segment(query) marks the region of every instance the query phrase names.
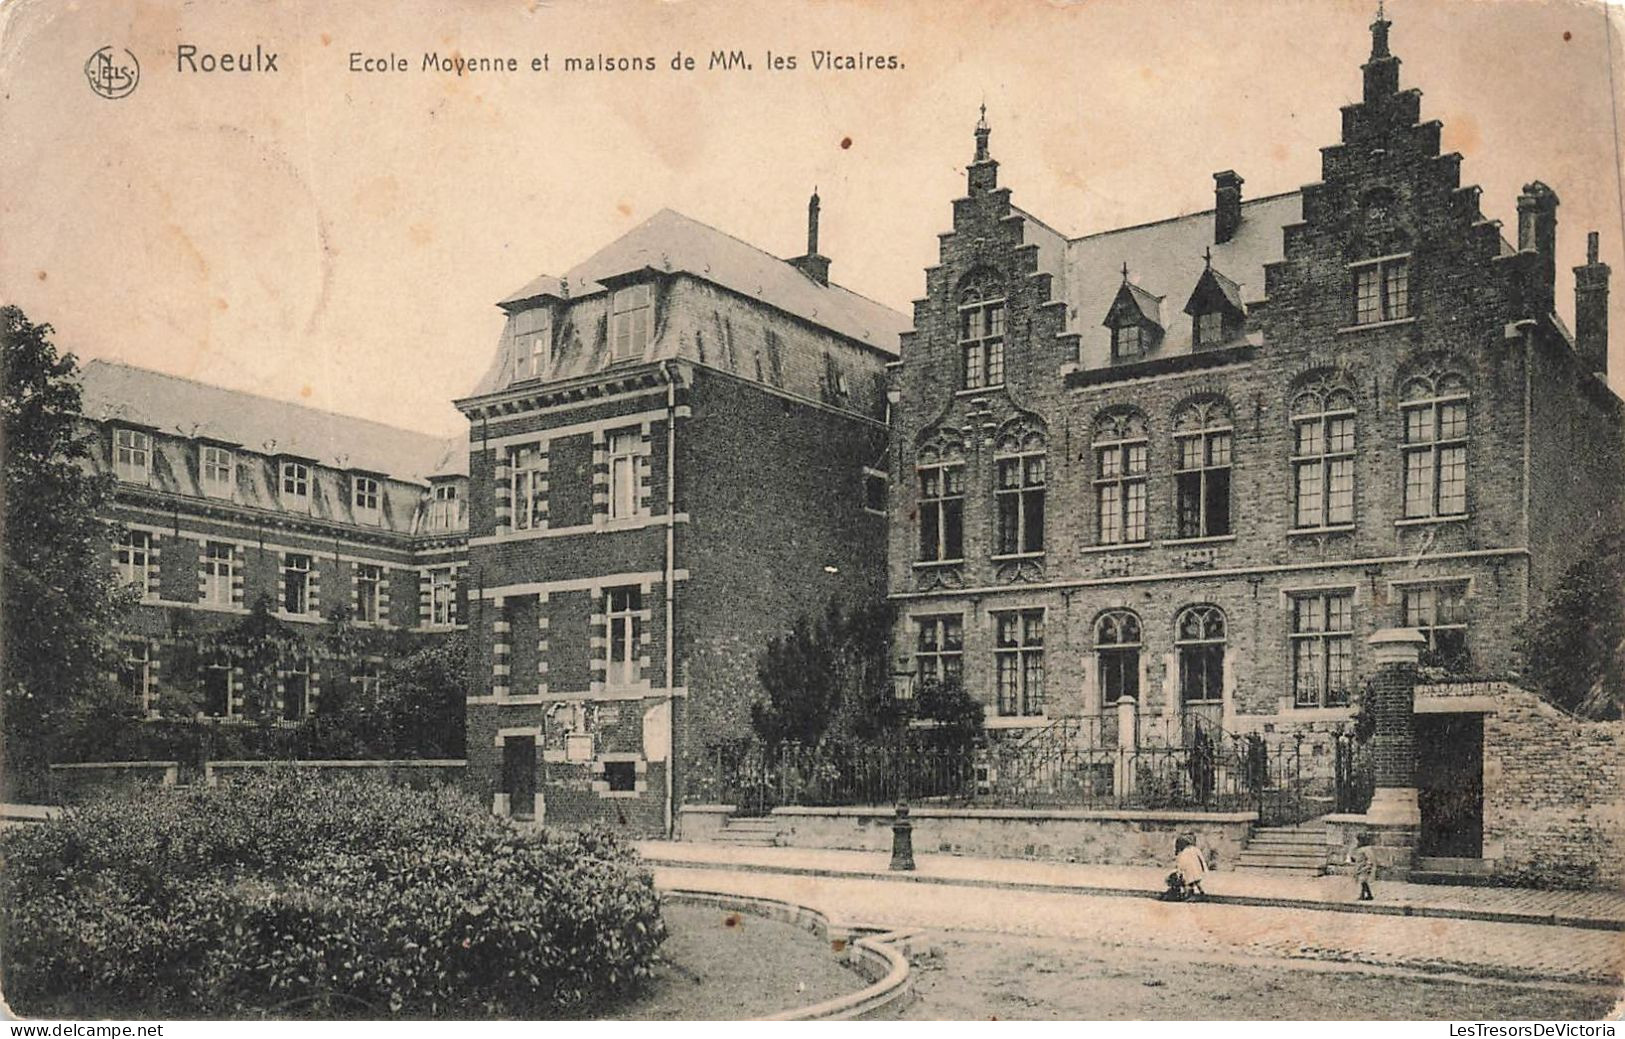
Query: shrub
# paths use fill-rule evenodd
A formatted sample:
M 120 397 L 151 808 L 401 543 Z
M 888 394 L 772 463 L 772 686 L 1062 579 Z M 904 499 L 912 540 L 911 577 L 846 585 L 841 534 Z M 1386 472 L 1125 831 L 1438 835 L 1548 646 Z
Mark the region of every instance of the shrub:
M 69 812 L 58 822 L 0 833 L 5 991 L 15 1009 L 33 1015 L 145 1017 L 558 1017 L 614 996 L 648 976 L 664 930 L 650 877 L 632 852 L 607 832 L 521 832 L 455 790 L 412 791 L 361 778 L 323 779 L 289 768 L 213 789 L 147 791 L 140 799 L 108 802 Z

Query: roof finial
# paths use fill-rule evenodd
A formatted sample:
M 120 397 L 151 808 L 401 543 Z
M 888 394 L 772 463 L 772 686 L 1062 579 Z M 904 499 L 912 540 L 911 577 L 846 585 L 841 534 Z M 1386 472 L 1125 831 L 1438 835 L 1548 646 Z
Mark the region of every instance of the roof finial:
M 1390 57 L 1388 28 L 1391 24 L 1387 19 L 1385 13 L 1385 0 L 1378 0 L 1376 20 L 1371 24 L 1372 40 L 1371 60 Z
M 1122 281 L 1126 284 L 1129 280 L 1129 267 L 1125 260 L 1122 265 Z
M 988 140 L 991 132 L 986 119 L 986 105 L 984 100 L 980 107 L 979 119 L 976 125 L 974 134 L 976 143 L 975 162 L 984 162 L 989 160 Z
M 1211 246 L 1204 248 L 1204 253 L 1205 269 L 1211 269 Z

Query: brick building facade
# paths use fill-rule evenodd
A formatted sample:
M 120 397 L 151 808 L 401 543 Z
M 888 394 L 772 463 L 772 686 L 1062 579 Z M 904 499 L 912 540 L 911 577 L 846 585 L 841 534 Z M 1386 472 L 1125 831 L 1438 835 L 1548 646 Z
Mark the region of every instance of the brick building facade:
M 1000 180 L 984 115 L 962 196 L 891 374 L 894 400 L 889 573 L 900 647 L 911 647 L 921 676 L 958 675 L 987 705 L 988 727 L 1026 733 L 1082 717 L 1082 737 L 1109 745 L 1190 740 L 1198 726 L 1211 733 L 1325 731 L 1348 722 L 1359 685 L 1373 670 L 1366 638 L 1380 628 L 1418 627 L 1428 639 L 1428 662 L 1455 672 L 1504 674 L 1515 667 L 1516 632 L 1585 543 L 1587 535 L 1622 517 L 1622 404 L 1605 383 L 1607 268 L 1595 260 L 1576 270 L 1577 328 L 1571 333 L 1553 313 L 1558 195 L 1537 181 L 1520 195 L 1515 244 L 1479 211 L 1479 189 L 1460 183 L 1460 155 L 1440 153 L 1440 123 L 1420 119 L 1420 92 L 1402 88 L 1385 21 L 1378 17 L 1359 102 L 1344 107 L 1342 140 L 1323 150 L 1323 179 L 1287 194 L 1244 201 L 1236 172 L 1216 173 L 1213 210 L 1071 239 L 1017 206 Z
M 494 363 L 475 393 L 456 403 L 470 417 L 470 621 L 478 648 L 468 701 L 468 780 L 501 813 L 566 822 L 597 820 L 647 833 L 668 831 L 673 804 L 700 796 L 719 747 L 750 736 L 748 707 L 757 694 L 755 659 L 768 640 L 831 598 L 859 599 L 883 594 L 885 421 L 884 364 L 893 359 L 904 317 L 832 284 L 817 245 L 817 196 L 813 196 L 806 255 L 784 261 L 671 211 L 663 211 L 560 277 L 540 277 L 500 304 L 509 316 Z

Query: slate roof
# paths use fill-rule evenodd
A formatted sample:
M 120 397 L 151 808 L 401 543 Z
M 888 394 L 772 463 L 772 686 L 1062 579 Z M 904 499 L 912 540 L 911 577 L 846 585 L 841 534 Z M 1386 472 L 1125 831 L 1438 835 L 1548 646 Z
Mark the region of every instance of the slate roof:
M 433 475 L 467 475 L 468 451 L 466 437 L 435 437 L 367 420 L 215 386 L 164 373 L 108 360 L 91 360 L 81 371 L 82 413 L 90 420 L 119 419 L 151 427 L 167 435 L 218 439 L 256 453 L 296 455 L 336 468 L 376 472 L 400 479 L 424 481 Z
M 685 273 L 751 298 L 870 346 L 893 358 L 899 353 L 898 336 L 910 327 L 909 318 L 883 305 L 837 285 L 821 285 L 789 263 L 739 239 L 667 208 L 661 210 L 558 278 L 542 275 L 498 303 L 510 312 L 526 301 L 549 295 L 575 299 L 606 291 L 601 281 L 645 269 Z

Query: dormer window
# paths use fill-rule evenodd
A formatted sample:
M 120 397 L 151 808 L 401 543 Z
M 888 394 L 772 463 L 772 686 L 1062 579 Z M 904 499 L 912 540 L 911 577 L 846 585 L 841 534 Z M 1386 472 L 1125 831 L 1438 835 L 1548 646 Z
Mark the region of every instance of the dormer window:
M 218 498 L 232 498 L 235 480 L 233 452 L 227 448 L 205 444 L 200 447 L 200 473 L 202 490 L 206 496 Z
M 308 506 L 310 487 L 310 467 L 305 463 L 293 461 L 282 461 L 280 467 L 280 479 L 281 497 L 285 503 L 298 506 Z
M 1113 362 L 1141 357 L 1144 352 L 1144 331 L 1139 321 L 1111 328 L 1111 347 Z
M 551 314 L 544 307 L 518 313 L 515 318 L 514 379 L 519 380 L 544 377 L 550 373 L 553 366 Z
M 1004 297 L 988 275 L 972 276 L 961 290 L 958 307 L 963 389 L 978 389 L 1002 386 L 1005 381 L 1004 347 L 1006 310 Z
M 429 531 L 448 531 L 460 528 L 458 488 L 454 483 L 445 482 L 435 484 L 432 489 L 432 497 L 428 513 L 426 526 Z
M 1196 315 L 1194 329 L 1195 343 L 1198 347 L 1208 345 L 1216 344 L 1223 341 L 1224 337 L 1223 321 L 1224 315 L 1216 310 Z
M 1111 331 L 1111 359 L 1114 363 L 1137 360 L 1155 348 L 1163 332 L 1160 314 L 1161 298 L 1128 281 L 1128 269 L 1125 263 L 1123 270 L 1123 281 L 1102 323 Z
M 648 345 L 652 327 L 652 289 L 647 283 L 614 290 L 612 301 L 611 336 L 612 359 L 620 360 L 641 356 Z
M 352 489 L 352 503 L 357 520 L 374 522 L 378 519 L 381 493 L 380 481 L 371 476 L 353 476 Z
M 1218 346 L 1237 337 L 1243 329 L 1245 321 L 1245 310 L 1239 285 L 1215 269 L 1209 256 L 1208 262 L 1183 311 L 1192 317 L 1192 347 L 1197 350 Z
M 147 432 L 129 429 L 117 429 L 115 433 L 114 466 L 117 478 L 122 481 L 145 484 L 150 481 L 151 455 L 151 438 Z

